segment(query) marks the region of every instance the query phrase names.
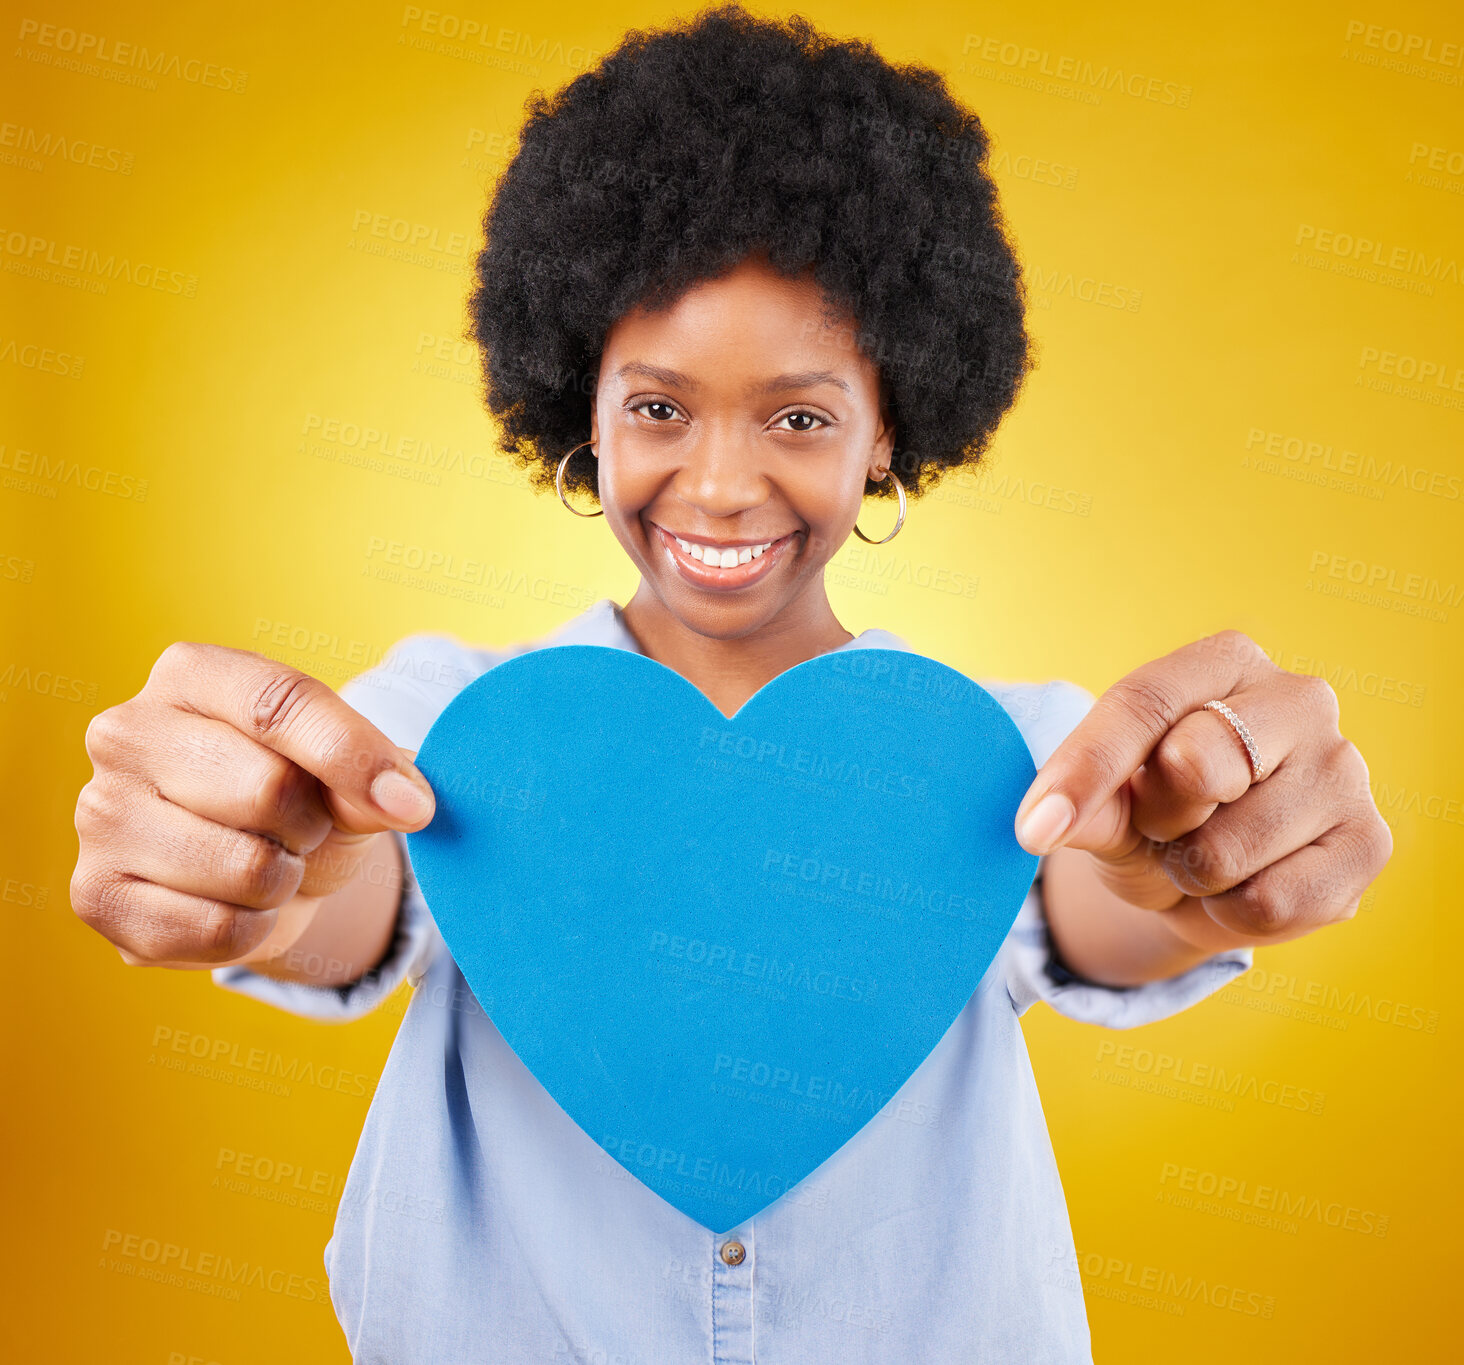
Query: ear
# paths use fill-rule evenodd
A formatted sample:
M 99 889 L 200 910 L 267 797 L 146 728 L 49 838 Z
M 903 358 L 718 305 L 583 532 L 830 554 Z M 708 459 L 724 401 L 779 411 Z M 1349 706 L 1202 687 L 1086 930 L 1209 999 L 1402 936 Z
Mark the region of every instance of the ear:
M 592 402 L 591 413 L 591 434 L 590 436 L 592 453 L 598 460 L 599 452 L 597 448 L 598 444 L 598 431 L 597 410 Z
M 895 431 L 890 421 L 887 406 L 881 403 L 880 422 L 870 454 L 868 478 L 873 482 L 879 482 L 892 465 Z

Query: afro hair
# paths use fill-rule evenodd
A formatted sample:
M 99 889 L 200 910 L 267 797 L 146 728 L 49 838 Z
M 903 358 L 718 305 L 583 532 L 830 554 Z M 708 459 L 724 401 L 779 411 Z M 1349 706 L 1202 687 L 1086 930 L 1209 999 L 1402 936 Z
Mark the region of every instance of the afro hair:
M 485 210 L 466 335 L 480 347 L 484 402 L 500 423 L 502 450 L 515 456 L 537 490 L 552 489 L 558 459 L 589 436 L 590 408 L 606 333 L 636 306 L 664 307 L 697 281 L 718 276 L 755 251 L 787 276 L 812 272 L 833 316 L 841 311 L 859 322 L 851 343 L 874 362 L 895 431 L 894 469 L 912 496 L 929 491 L 949 468 L 978 462 L 1032 365 L 1024 286 L 987 167 L 989 139 L 979 119 L 951 96 L 940 73 L 920 64 L 891 65 L 863 40 L 833 40 L 797 14 L 779 22 L 724 3 L 661 30 L 628 30 L 617 48 L 552 96 L 531 92 L 518 145 Z M 569 464 L 564 486 L 597 496 L 595 460 Z M 893 495 L 887 479 L 866 492 Z

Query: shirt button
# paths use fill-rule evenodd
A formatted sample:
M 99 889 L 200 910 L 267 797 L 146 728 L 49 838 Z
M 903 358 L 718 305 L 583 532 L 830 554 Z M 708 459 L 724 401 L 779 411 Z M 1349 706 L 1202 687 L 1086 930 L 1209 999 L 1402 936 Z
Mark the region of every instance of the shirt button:
M 729 1265 L 739 1265 L 745 1258 L 746 1253 L 744 1245 L 734 1239 L 722 1245 L 720 1255 L 724 1262 Z

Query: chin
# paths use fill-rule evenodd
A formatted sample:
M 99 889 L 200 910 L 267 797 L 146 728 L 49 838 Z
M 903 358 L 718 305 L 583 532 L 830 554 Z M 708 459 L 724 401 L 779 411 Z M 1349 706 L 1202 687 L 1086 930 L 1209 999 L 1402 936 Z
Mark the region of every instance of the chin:
M 688 607 L 668 602 L 668 606 L 687 629 L 710 639 L 740 639 L 756 634 L 775 618 L 783 603 L 778 603 L 761 609 L 753 604 L 734 605 L 730 603 L 693 603 Z

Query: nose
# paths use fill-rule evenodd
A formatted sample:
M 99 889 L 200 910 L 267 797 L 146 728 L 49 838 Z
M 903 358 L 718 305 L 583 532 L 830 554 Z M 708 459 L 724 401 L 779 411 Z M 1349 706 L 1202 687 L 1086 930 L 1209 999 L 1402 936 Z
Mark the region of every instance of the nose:
M 755 443 L 743 441 L 728 433 L 707 432 L 696 442 L 673 480 L 673 490 L 680 499 L 708 517 L 730 517 L 760 506 L 769 498 L 770 486 L 766 473 L 760 468 Z

